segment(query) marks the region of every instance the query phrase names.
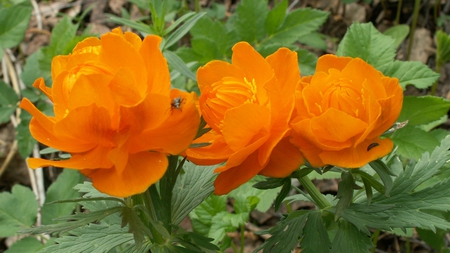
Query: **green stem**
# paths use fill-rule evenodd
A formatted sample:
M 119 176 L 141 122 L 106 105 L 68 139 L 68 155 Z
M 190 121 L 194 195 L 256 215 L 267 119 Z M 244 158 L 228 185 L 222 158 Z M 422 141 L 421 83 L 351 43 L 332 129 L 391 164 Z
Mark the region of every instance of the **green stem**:
M 441 69 L 443 64 L 442 63 L 440 59 L 439 60 L 439 56 L 436 60 L 436 65 L 435 72 L 439 74 L 440 74 Z M 430 93 L 431 95 L 435 95 L 436 93 L 439 80 L 435 80 L 437 81 L 432 85 Z
M 194 11 L 197 13 L 201 12 L 200 11 L 200 4 L 199 0 L 195 0 L 194 3 Z
M 245 239 L 245 228 L 244 224 L 241 224 L 240 227 L 241 240 L 240 241 L 240 253 L 244 253 Z
M 399 0 L 398 3 L 397 7 L 397 11 L 395 21 L 395 25 L 399 25 L 400 21 L 400 17 L 402 5 L 403 0 Z
M 309 194 L 315 202 L 315 203 L 320 209 L 324 209 L 330 207 L 331 203 L 326 199 L 322 193 L 320 193 L 316 186 L 312 183 L 311 179 L 306 175 L 307 176 L 298 177 L 298 179 L 303 187 L 304 187 Z
M 372 242 L 374 246 L 372 249 L 372 252 L 375 252 L 378 240 L 381 230 L 379 229 L 378 229 L 373 233 L 372 238 Z
M 405 60 L 409 60 L 413 42 L 414 38 L 414 35 L 417 24 L 419 11 L 420 7 L 420 0 L 415 0 L 414 10 L 413 14 L 413 18 L 412 23 L 408 46 L 407 52 Z

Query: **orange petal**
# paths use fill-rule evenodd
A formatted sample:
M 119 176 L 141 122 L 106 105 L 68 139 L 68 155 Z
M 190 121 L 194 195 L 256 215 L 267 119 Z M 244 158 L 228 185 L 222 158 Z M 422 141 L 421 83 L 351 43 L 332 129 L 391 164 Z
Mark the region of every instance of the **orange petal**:
M 145 130 L 139 137 L 139 142 L 136 140 L 135 142 L 140 149 L 134 148 L 132 150 L 138 150 L 144 148 L 147 150 L 157 150 L 165 153 L 174 154 L 179 154 L 188 148 L 190 144 L 193 140 L 197 132 L 200 121 L 199 115 L 195 103 L 195 93 L 177 92 L 173 91 L 178 95 L 172 99 L 181 97 L 180 100 L 180 108 L 170 108 L 166 111 L 167 119 L 155 128 Z
M 217 82 L 221 80 L 225 77 L 233 77 L 239 80 L 244 80 L 246 74 L 239 68 L 229 63 L 223 61 L 213 60 L 208 63 L 204 66 L 199 68 L 197 71 L 197 79 L 199 88 L 203 95 L 204 90 L 208 87 Z
M 70 57 L 69 55 L 57 55 L 59 56 L 55 56 L 52 60 L 51 67 L 51 72 L 52 80 L 55 80 L 60 73 L 65 70 L 66 70 L 66 66 L 68 61 Z
M 335 55 L 331 54 L 327 54 L 320 57 L 319 58 L 316 65 L 316 72 L 323 72 L 321 71 L 328 73 L 330 68 L 331 69 L 336 69 L 340 71 L 342 71 L 353 58 L 349 57 L 339 57 Z
M 117 132 L 111 128 L 111 122 L 109 114 L 106 108 L 98 107 L 94 104 L 90 106 L 76 108 L 68 113 L 66 117 L 55 123 L 54 129 L 55 135 L 62 139 L 66 137 L 73 139 L 78 139 L 88 143 L 93 143 L 108 147 L 114 147 L 113 137 Z
M 210 145 L 198 148 L 190 148 L 186 150 L 186 154 L 189 160 L 196 164 L 201 165 L 212 165 L 221 163 L 227 160 L 233 152 L 228 146 L 225 141 L 222 135 L 218 134 L 213 130 L 211 130 L 194 141 L 193 143 L 210 143 Z
M 297 85 L 300 80 L 300 71 L 297 58 L 297 53 L 286 48 L 281 48 L 277 51 L 271 55 L 266 58 L 267 62 L 269 63 L 275 73 L 277 79 L 276 83 L 278 87 L 265 87 L 269 90 L 269 94 L 274 94 L 276 97 L 287 98 L 292 96 Z M 270 91 L 273 90 L 277 92 L 276 94 Z
M 358 168 L 363 166 L 372 161 L 382 157 L 386 155 L 392 151 L 393 146 L 393 142 L 389 139 L 374 139 L 370 140 L 366 140 L 357 146 L 337 151 L 325 151 L 319 154 L 320 158 L 322 159 L 323 163 L 338 166 L 344 168 Z
M 167 169 L 168 163 L 167 157 L 163 154 L 156 152 L 140 152 L 129 156 L 127 165 L 121 174 L 117 172 L 114 168 L 103 170 L 82 170 L 81 172 L 93 180 L 93 186 L 100 191 L 107 194 L 118 197 L 126 197 L 143 192 L 160 179 L 161 179 Z
M 274 74 L 273 70 L 266 60 L 247 42 L 239 42 L 233 46 L 232 64 L 240 68 L 245 74 L 245 76 L 250 83 L 253 79 L 257 85 L 262 85 L 266 83 Z
M 110 148 L 100 147 L 102 146 L 98 146 L 86 152 L 72 154 L 71 158 L 66 160 L 58 160 L 60 161 L 52 160 L 47 160 L 39 158 L 28 158 L 27 161 L 29 167 L 34 169 L 40 167 L 54 166 L 56 167 L 78 169 L 78 170 L 87 169 L 109 169 L 114 165 L 107 159 Z
M 220 173 L 216 179 L 214 183 L 215 189 L 215 194 L 220 195 L 227 194 L 227 193 L 248 181 L 261 171 L 262 167 L 258 162 L 258 158 L 256 153 L 254 153 L 245 160 L 244 162 L 237 166 Z
M 319 155 L 322 150 L 303 137 L 303 136 L 302 132 L 293 131 L 290 140 L 295 146 L 299 148 L 301 152 L 304 157 L 312 166 L 317 168 L 326 165 L 322 161 Z M 293 125 L 294 129 L 295 125 Z
M 259 174 L 270 177 L 283 178 L 288 176 L 294 171 L 299 168 L 300 165 L 304 163 L 303 157 L 299 149 L 290 142 L 288 137 L 282 139 L 272 151 L 270 157 L 269 163 L 259 172 Z
M 155 93 L 167 96 L 169 96 L 170 90 L 170 75 L 168 66 L 166 60 L 163 55 L 159 48 L 162 39 L 160 37 L 151 35 L 146 37 L 145 38 L 139 50 L 139 53 L 143 59 L 148 76 L 147 77 L 148 93 Z
M 258 135 L 268 134 L 270 119 L 270 112 L 266 107 L 255 104 L 244 104 L 236 108 L 231 109 L 227 111 L 223 122 L 222 133 L 225 139 L 225 140 L 232 150 L 238 151 L 246 146 Z
M 351 61 L 347 65 L 342 72 L 342 75 L 350 78 L 354 84 L 365 84 L 364 87 L 374 93 L 376 97 L 385 97 L 386 93 L 384 89 L 377 88 L 381 85 L 381 73 L 372 66 L 359 58 L 356 58 Z
M 33 82 L 33 87 L 38 88 L 40 90 L 52 101 L 52 89 L 46 86 L 45 83 L 44 78 L 41 77 L 41 78 L 36 79 L 34 83 Z
M 110 83 L 109 87 L 112 96 L 116 103 L 119 105 L 127 107 L 135 106 L 143 100 L 145 94 L 141 93 L 138 87 L 140 81 L 134 78 L 132 70 L 128 68 L 119 68 L 116 72 L 113 78 Z
M 121 68 L 129 68 L 136 81 L 137 86 L 136 89 L 139 94 L 144 94 L 147 90 L 148 87 L 147 82 L 147 73 L 144 62 L 141 56 L 138 52 L 138 49 L 135 48 L 122 37 L 118 35 L 111 33 L 106 33 L 101 38 L 102 46 L 100 54 L 100 62 L 108 65 L 111 69 L 112 74 L 116 72 Z
M 95 37 L 90 37 L 88 38 L 87 38 L 78 43 L 77 44 L 72 51 L 75 53 L 79 52 L 80 51 L 87 51 L 85 50 L 93 47 L 95 48 L 101 45 L 101 40 Z

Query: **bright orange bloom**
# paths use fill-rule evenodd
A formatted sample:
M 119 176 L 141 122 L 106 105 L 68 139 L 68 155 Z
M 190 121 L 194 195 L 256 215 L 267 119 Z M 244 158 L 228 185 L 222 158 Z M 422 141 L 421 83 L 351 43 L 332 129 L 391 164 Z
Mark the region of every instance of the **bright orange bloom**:
M 208 142 L 212 144 L 205 147 L 188 149 L 186 153 L 190 160 L 198 164 L 215 164 L 226 161 L 225 165 L 215 169 L 219 174 L 215 182 L 215 194 L 225 194 L 229 192 L 258 174 L 274 177 L 286 177 L 299 167 L 303 161 L 301 154 L 296 147 L 289 142 L 290 127 L 289 122 L 294 109 L 295 98 L 294 93 L 296 86 L 300 80 L 300 75 L 296 53 L 283 47 L 265 59 L 247 43 L 239 42 L 233 48 L 232 64 L 222 61 L 213 61 L 200 68 L 197 73 L 198 84 L 201 92 L 200 100 L 200 109 L 205 120 L 212 130 L 195 141 L 197 143 Z
M 57 161 L 33 158 L 27 160 L 29 167 L 34 168 L 48 166 L 66 167 L 79 170 L 85 175 L 92 179 L 93 185 L 100 191 L 114 196 L 125 197 L 145 191 L 150 185 L 158 181 L 164 174 L 168 165 L 167 154 L 178 154 L 187 149 L 196 134 L 199 123 L 199 116 L 195 106 L 196 95 L 170 89 L 170 78 L 167 63 L 158 47 L 162 38 L 155 36 L 148 36 L 143 41 L 135 34 L 128 32 L 124 33 L 118 28 L 98 38 L 88 38 L 77 44 L 71 55 L 55 57 L 52 62 L 52 72 L 53 84 L 52 88 L 46 87 L 42 78 L 36 80 L 34 85 L 47 95 L 54 105 L 54 116 L 47 116 L 42 113 L 25 97 L 19 105 L 33 115 L 30 125 L 30 132 L 39 142 L 70 154 L 70 159 Z
M 319 58 L 316 69 L 316 73 L 312 76 L 304 77 L 296 93 L 296 104 L 297 116 L 291 123 L 293 130 L 291 141 L 298 146 L 311 165 L 318 167 L 328 164 L 346 168 L 357 168 L 363 166 L 369 162 L 387 155 L 393 149 L 393 142 L 388 138 L 381 139 L 380 136 L 394 124 L 401 111 L 403 99 L 403 92 L 397 78 L 387 77 L 370 65 L 359 58 L 339 57 L 332 55 L 326 55 Z

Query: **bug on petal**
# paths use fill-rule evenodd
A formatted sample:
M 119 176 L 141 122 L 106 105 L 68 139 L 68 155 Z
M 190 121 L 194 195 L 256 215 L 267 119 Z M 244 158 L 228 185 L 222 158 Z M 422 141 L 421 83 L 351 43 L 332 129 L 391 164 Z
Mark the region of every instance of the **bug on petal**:
M 177 109 L 181 110 L 181 105 L 184 101 L 184 97 L 183 99 L 180 95 L 179 97 L 175 98 L 171 101 L 171 109 L 174 110 L 172 109 Z
M 379 146 L 379 143 L 373 142 L 375 143 L 371 143 L 367 148 L 367 151 L 369 151 L 373 148 Z

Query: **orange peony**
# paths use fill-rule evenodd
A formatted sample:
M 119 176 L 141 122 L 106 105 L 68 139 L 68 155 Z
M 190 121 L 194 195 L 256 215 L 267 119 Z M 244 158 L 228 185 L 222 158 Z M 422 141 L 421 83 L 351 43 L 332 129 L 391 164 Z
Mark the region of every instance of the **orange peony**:
M 296 92 L 296 105 L 297 115 L 293 120 L 291 124 L 293 131 L 291 142 L 299 147 L 304 156 L 312 166 L 319 167 L 327 164 L 347 168 L 355 168 L 363 166 L 369 162 L 387 155 L 393 149 L 393 142 L 388 138 L 383 139 L 379 137 L 394 124 L 400 113 L 402 107 L 403 95 L 402 89 L 399 84 L 398 79 L 387 77 L 370 65 L 359 58 L 339 57 L 332 55 L 326 55 L 319 58 L 316 69 L 316 73 L 312 76 L 304 77 Z
M 205 147 L 188 149 L 186 153 L 190 160 L 198 164 L 215 164 L 226 161 L 226 164 L 216 169 L 219 174 L 215 182 L 215 194 L 225 194 L 236 188 L 258 174 L 273 177 L 286 177 L 296 170 L 303 161 L 302 155 L 295 146 L 288 141 L 291 130 L 289 122 L 294 109 L 295 100 L 294 91 L 300 79 L 296 53 L 291 51 L 286 48 L 282 48 L 265 59 L 246 42 L 239 42 L 233 48 L 232 64 L 222 61 L 212 61 L 199 69 L 197 73 L 198 82 L 201 93 L 199 100 L 202 115 L 212 130 L 195 141 L 196 143 L 209 142 L 211 145 Z
M 168 165 L 167 154 L 180 154 L 188 147 L 196 134 L 199 123 L 199 116 L 195 104 L 196 95 L 170 89 L 170 78 L 167 63 L 158 47 L 162 38 L 155 36 L 148 36 L 143 41 L 135 34 L 128 32 L 124 33 L 118 28 L 98 38 L 93 37 L 85 39 L 76 46 L 71 55 L 55 57 L 52 62 L 52 77 L 54 82 L 52 88 L 46 87 L 42 78 L 35 81 L 34 85 L 47 95 L 54 105 L 54 116 L 47 116 L 42 113 L 25 97 L 19 105 L 33 115 L 30 125 L 30 131 L 39 142 L 70 154 L 72 158 L 65 160 L 49 160 L 34 158 L 27 159 L 28 165 L 32 168 L 47 166 L 66 167 L 79 170 L 85 175 L 92 179 L 93 185 L 100 191 L 114 196 L 125 197 L 145 191 L 148 187 L 158 181 L 164 174 Z

